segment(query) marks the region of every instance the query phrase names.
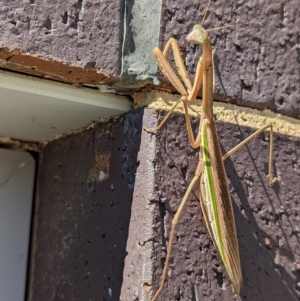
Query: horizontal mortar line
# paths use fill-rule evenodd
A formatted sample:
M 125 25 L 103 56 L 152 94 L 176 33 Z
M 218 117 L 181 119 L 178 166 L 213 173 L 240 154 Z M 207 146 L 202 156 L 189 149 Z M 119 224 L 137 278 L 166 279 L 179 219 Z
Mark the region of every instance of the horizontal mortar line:
M 239 106 L 232 104 L 214 101 L 214 105 L 213 110 L 217 120 L 249 127 L 257 129 L 261 128 L 267 124 L 272 122 L 274 132 L 296 137 L 300 137 L 300 120 L 267 110 L 260 110 Z M 169 93 L 156 90 L 148 91 L 134 93 L 132 96 L 134 100 L 134 108 L 146 106 L 152 109 L 155 109 L 169 111 L 178 99 L 179 95 Z M 193 116 L 199 116 L 202 111 L 202 105 L 201 107 L 202 100 L 197 99 L 189 104 L 189 114 Z M 184 113 L 184 109 L 182 104 L 179 104 L 174 111 Z

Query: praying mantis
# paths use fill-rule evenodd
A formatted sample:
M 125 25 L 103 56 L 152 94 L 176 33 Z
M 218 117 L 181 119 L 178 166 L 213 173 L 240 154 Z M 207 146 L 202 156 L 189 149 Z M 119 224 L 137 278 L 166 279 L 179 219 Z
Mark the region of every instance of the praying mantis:
M 185 38 L 190 42 L 202 45 L 203 51 L 202 55 L 198 61 L 194 83 L 192 84 L 180 53 L 179 47 L 175 39 L 169 39 L 163 51 L 156 47 L 153 52 L 160 69 L 181 96 L 160 124 L 154 129 L 144 129 L 152 134 L 162 127 L 179 103 L 183 104 L 188 136 L 191 147 L 199 149 L 199 161 L 193 178 L 186 191 L 172 222 L 171 230 L 164 267 L 159 287 L 151 300 L 155 301 L 162 290 L 167 275 L 169 262 L 173 244 L 175 229 L 188 198 L 196 182 L 200 180 L 200 204 L 209 234 L 222 260 L 230 279 L 235 293 L 239 294 L 242 287 L 243 280 L 235 222 L 232 204 L 223 161 L 237 151 L 251 140 L 267 129 L 270 130 L 269 166 L 268 175 L 271 185 L 277 180 L 272 175 L 273 141 L 273 128 L 271 123 L 258 130 L 227 153 L 222 156 L 213 114 L 214 69 L 213 65 L 213 53 L 207 32 L 229 26 L 205 30 L 202 26 L 210 4 L 209 0 L 201 23 L 194 26 L 192 32 Z M 188 112 L 188 103 L 194 101 L 202 83 L 202 108 L 201 119 L 197 136 L 194 137 Z M 171 46 L 172 48 L 177 69 L 182 81 L 182 83 L 168 62 L 166 55 Z

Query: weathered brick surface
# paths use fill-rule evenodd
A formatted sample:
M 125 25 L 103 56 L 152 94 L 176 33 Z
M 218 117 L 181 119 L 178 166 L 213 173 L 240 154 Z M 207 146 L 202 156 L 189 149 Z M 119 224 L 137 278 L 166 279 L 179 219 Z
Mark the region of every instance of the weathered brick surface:
M 137 158 L 140 142 L 142 110 L 97 126 L 87 131 L 51 142 L 45 147 L 40 156 L 34 219 L 34 226 L 31 261 L 29 293 L 28 300 L 32 301 L 53 300 L 118 300 L 121 288 L 129 225 L 136 170 L 139 164 Z
M 154 290 L 158 285 L 164 263 L 169 236 L 171 220 L 194 174 L 198 158 L 198 151 L 191 148 L 187 139 L 184 117 L 176 113 L 156 136 L 142 131 L 142 126 L 154 126 L 158 118 L 153 110 L 146 109 L 143 114 L 140 110 L 81 133 L 51 142 L 43 151 L 40 158 L 32 253 L 29 301 L 44 300 L 149 300 Z M 275 134 L 274 147 L 274 167 L 278 182 L 270 187 L 267 176 L 269 134 L 262 134 L 225 162 L 234 208 L 244 281 L 241 296 L 234 296 L 224 267 L 208 235 L 200 208 L 198 197 L 198 184 L 194 189 L 178 225 L 166 284 L 159 300 L 298 300 L 300 275 L 298 266 L 300 261 L 299 238 L 299 158 L 300 140 Z M 216 122 L 223 152 L 229 150 L 254 131 L 248 128 Z M 194 130 L 198 125 L 198 119 L 192 119 Z
M 193 78 L 197 62 L 201 54 L 201 46 L 188 45 L 184 39 L 195 23 L 201 23 L 206 2 L 193 0 L 181 1 L 160 0 L 150 1 L 145 0 L 133 1 L 39 1 L 31 0 L 27 2 L 0 0 L 0 65 L 4 68 L 16 70 L 74 84 L 110 85 L 118 92 L 129 93 L 146 85 L 158 82 L 156 76 L 157 67 L 151 51 L 156 46 L 163 47 L 170 37 L 174 37 L 178 42 L 189 72 Z M 298 0 L 292 0 L 287 3 L 270 0 L 260 2 L 253 0 L 244 2 L 231 0 L 212 1 L 204 26 L 208 29 L 230 24 L 238 24 L 233 28 L 223 29 L 209 33 L 215 51 L 215 68 L 217 84 L 215 98 L 262 109 L 268 108 L 281 113 L 296 117 L 300 116 L 300 100 L 299 76 L 300 72 L 299 45 L 300 10 Z M 159 75 L 160 80 L 170 88 L 170 84 Z
M 299 287 L 300 273 L 296 266 L 300 261 L 299 236 L 299 199 L 300 191 L 299 180 L 300 176 L 299 163 L 300 140 L 276 134 L 274 141 L 274 167 L 278 182 L 271 187 L 267 178 L 269 134 L 262 134 L 257 138 L 230 158 L 224 161 L 234 208 L 244 282 L 240 297 L 233 295 L 229 279 L 225 269 L 208 235 L 198 201 L 199 191 L 198 184 L 194 190 L 178 224 L 168 276 L 163 292 L 158 300 L 290 300 L 298 300 L 300 296 Z M 153 203 L 159 213 L 154 220 L 153 286 L 157 288 L 159 283 L 167 248 L 172 218 L 194 174 L 198 159 L 198 152 L 190 148 L 186 133 L 184 116 L 175 114 L 157 136 L 156 147 L 156 157 L 153 163 L 155 170 L 155 188 L 156 198 Z M 252 133 L 252 129 L 216 122 L 223 152 L 227 151 Z M 198 120 L 194 120 L 194 128 L 198 128 Z
M 149 300 L 151 294 L 158 285 L 168 242 L 171 219 L 195 171 L 199 154 L 188 145 L 183 116 L 175 114 L 157 136 L 142 132 L 142 125 L 149 126 L 156 117 L 151 110 L 145 110 L 144 116 L 138 111 L 81 133 L 54 141 L 45 147 L 40 157 L 32 250 L 28 300 Z M 171 36 L 177 39 L 189 72 L 193 77 L 202 47 L 186 44 L 185 37 L 195 23 L 201 22 L 206 3 L 197 1 L 121 1 L 14 1 L 0 0 L 0 63 L 2 67 L 74 84 L 110 84 L 119 92 L 130 92 L 156 80 L 156 65 L 150 50 L 158 44 L 162 48 Z M 267 180 L 268 135 L 261 135 L 225 163 L 234 205 L 244 278 L 244 287 L 240 297 L 232 295 L 229 279 L 207 233 L 199 207 L 197 186 L 178 225 L 168 279 L 159 300 L 299 300 L 300 269 L 299 236 L 299 149 L 300 140 L 276 134 L 274 167 L 278 181 L 272 188 Z M 271 0 L 255 1 L 218 0 L 212 3 L 204 26 L 209 29 L 226 24 L 245 23 L 209 34 L 215 49 L 216 98 L 258 108 L 268 108 L 292 116 L 299 117 L 299 2 L 292 0 L 285 4 Z M 217 126 L 223 150 L 229 150 L 253 130 L 218 122 Z M 159 74 L 159 78 L 169 90 L 170 84 Z
M 0 0 L 0 46 L 4 47 L 0 52 L 0 59 L 5 61 L 2 66 L 23 71 L 28 73 L 42 75 L 59 80 L 80 84 L 84 83 L 99 84 L 107 82 L 109 78 L 119 76 L 120 66 L 122 31 L 121 13 L 123 8 L 122 1 L 69 1 L 14 1 Z M 93 76 L 85 77 L 85 73 L 92 73 Z M 72 72 L 76 74 L 73 78 Z M 81 76 L 80 80 L 75 78 Z
M 216 98 L 262 109 L 267 108 L 292 116 L 300 117 L 300 93 L 299 76 L 300 72 L 299 49 L 300 6 L 297 0 L 290 1 L 286 3 L 271 0 L 263 1 L 249 1 L 221 0 L 211 3 L 207 17 L 203 26 L 208 29 L 230 24 L 243 23 L 231 28 L 210 32 L 209 36 L 216 51 L 214 56 L 217 87 L 215 93 Z M 160 35 L 161 39 L 160 45 L 161 49 L 171 36 L 177 40 L 184 56 L 189 74 L 194 75 L 197 63 L 201 54 L 201 47 L 187 44 L 185 37 L 196 23 L 201 23 L 207 1 L 188 0 L 183 2 L 168 0 L 164 0 L 163 5 Z

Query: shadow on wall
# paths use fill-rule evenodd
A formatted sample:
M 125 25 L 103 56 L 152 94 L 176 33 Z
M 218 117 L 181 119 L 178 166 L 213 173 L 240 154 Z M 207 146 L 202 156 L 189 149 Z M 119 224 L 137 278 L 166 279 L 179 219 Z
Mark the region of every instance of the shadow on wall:
M 300 276 L 299 272 L 295 268 L 295 263 L 299 260 L 297 252 L 300 243 L 300 239 L 296 232 L 297 226 L 293 217 L 295 213 L 294 195 L 300 194 L 300 187 L 296 184 L 299 177 L 286 154 L 289 149 L 289 156 L 293 157 L 299 150 L 300 141 L 295 140 L 283 135 L 278 134 L 274 135 L 274 159 L 273 164 L 275 168 L 274 175 L 280 178 L 272 187 L 267 180 L 269 137 L 269 133 L 265 133 L 244 147 L 237 159 L 226 159 L 225 164 L 228 176 L 230 180 L 237 227 L 244 281 L 241 296 L 243 300 L 299 300 L 299 291 L 297 292 L 297 280 Z M 254 131 L 247 128 L 241 128 L 234 126 L 241 140 L 249 136 Z M 280 175 L 286 175 L 286 179 L 280 177 Z M 293 195 L 288 192 L 293 191 Z
M 224 162 L 234 209 L 243 275 L 243 287 L 240 296 L 233 295 L 227 273 L 207 232 L 199 203 L 199 185 L 195 185 L 194 191 L 186 205 L 176 229 L 176 235 L 171 256 L 168 276 L 159 300 L 211 300 L 291 300 L 296 301 L 300 298 L 297 286 L 300 275 L 296 265 L 299 260 L 299 235 L 297 231 L 299 210 L 295 196 L 300 195 L 299 176 L 300 171 L 294 167 L 296 158 L 300 158 L 300 140 L 282 135 L 274 134 L 274 171 L 279 180 L 271 187 L 267 178 L 269 143 L 269 133 L 263 133 Z M 195 172 L 198 160 L 198 150 L 193 150 L 188 143 L 184 117 L 175 112 L 157 137 L 157 165 L 156 175 L 160 204 L 161 214 L 157 223 L 155 238 L 157 253 L 154 263 L 154 283 L 157 288 L 165 258 L 165 252 L 169 237 L 171 221 Z M 217 130 L 220 138 L 223 154 L 251 134 L 255 130 L 217 121 Z M 192 118 L 192 126 L 196 131 L 199 119 Z

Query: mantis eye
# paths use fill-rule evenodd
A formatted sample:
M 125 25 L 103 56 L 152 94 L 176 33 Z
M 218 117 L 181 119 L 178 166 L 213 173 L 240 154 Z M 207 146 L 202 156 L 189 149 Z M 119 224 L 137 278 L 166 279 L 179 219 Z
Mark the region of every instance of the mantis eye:
M 193 30 L 198 30 L 200 27 L 199 23 L 198 25 L 197 23 L 195 26 L 194 24 Z
M 206 41 L 206 37 L 202 36 L 200 36 L 196 39 L 202 44 Z

